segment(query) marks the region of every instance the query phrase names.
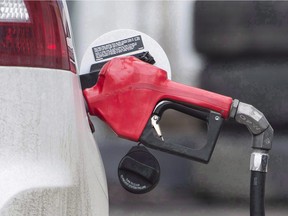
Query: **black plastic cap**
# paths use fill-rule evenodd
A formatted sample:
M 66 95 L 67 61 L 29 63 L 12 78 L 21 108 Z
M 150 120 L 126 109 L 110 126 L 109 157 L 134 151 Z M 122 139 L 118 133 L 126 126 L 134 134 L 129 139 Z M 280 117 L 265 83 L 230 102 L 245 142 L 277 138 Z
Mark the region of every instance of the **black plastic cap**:
M 126 154 L 120 162 L 118 169 L 118 174 L 119 180 L 122 186 L 128 191 L 135 194 L 139 194 L 146 193 L 152 190 L 158 184 L 160 177 L 160 167 L 158 162 L 156 158 L 143 146 L 135 146 Z

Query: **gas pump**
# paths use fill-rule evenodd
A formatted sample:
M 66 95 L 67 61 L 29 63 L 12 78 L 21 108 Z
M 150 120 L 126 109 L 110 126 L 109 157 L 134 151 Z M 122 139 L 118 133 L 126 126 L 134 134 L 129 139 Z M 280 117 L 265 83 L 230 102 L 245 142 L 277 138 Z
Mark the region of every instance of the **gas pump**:
M 91 45 L 90 58 L 94 63 L 90 65 L 90 73 L 80 75 L 84 96 L 86 100 L 88 113 L 98 117 L 111 127 L 114 132 L 120 137 L 137 143 L 120 162 L 118 175 L 122 186 L 130 192 L 140 194 L 151 190 L 158 184 L 160 173 L 160 166 L 156 159 L 144 146 L 203 163 L 208 163 L 212 155 L 221 127 L 225 121 L 233 120 L 240 124 L 246 125 L 252 136 L 252 151 L 250 163 L 251 176 L 250 189 L 250 214 L 254 216 L 259 215 L 265 215 L 264 203 L 265 187 L 265 180 L 269 157 L 268 153 L 272 146 L 273 129 L 263 114 L 253 106 L 227 96 L 222 95 L 174 82 L 169 79 L 169 72 L 165 71 L 166 63 L 163 70 L 157 59 L 161 59 L 161 52 L 149 50 L 145 45 L 144 34 L 136 31 L 126 30 L 121 30 L 104 35 L 99 45 L 97 40 Z M 201 120 L 207 124 L 207 140 L 205 146 L 199 149 L 194 149 L 172 143 L 168 143 L 162 135 L 159 123 L 164 112 L 168 109 L 172 109 Z M 168 58 L 164 54 L 163 59 Z

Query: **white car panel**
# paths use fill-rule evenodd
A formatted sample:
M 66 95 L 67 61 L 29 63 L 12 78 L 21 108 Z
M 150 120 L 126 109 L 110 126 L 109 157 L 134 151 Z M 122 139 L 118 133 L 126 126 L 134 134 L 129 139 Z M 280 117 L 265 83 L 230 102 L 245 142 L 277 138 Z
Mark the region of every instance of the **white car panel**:
M 75 216 L 86 216 L 91 215 L 108 216 L 108 198 L 106 178 L 100 154 L 90 129 L 84 105 L 82 93 L 77 75 L 67 71 L 48 69 L 16 67 L 0 67 L 0 186 L 0 216 L 64 216 L 68 215 Z

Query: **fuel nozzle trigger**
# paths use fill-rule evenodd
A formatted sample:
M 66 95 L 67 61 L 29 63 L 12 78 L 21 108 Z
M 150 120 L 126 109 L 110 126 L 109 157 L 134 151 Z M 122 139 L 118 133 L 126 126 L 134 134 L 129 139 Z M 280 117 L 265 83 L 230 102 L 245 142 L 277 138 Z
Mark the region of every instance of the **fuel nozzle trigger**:
M 163 101 L 158 103 L 151 116 L 150 120 L 148 121 L 139 141 L 148 147 L 169 153 L 190 159 L 198 161 L 204 163 L 208 163 L 210 159 L 214 149 L 223 121 L 224 121 L 220 114 L 214 111 L 201 109 L 194 107 L 171 101 Z M 162 135 L 159 123 L 161 119 L 162 115 L 167 109 L 172 109 L 202 120 L 206 122 L 208 130 L 207 133 L 207 140 L 206 144 L 203 148 L 199 149 L 195 149 L 180 145 L 166 142 L 165 141 Z
M 160 125 L 158 124 L 160 120 L 160 117 L 159 116 L 155 114 L 155 115 L 152 116 L 151 120 L 151 124 L 155 130 L 155 131 L 161 140 L 164 141 L 164 139 L 162 135 L 161 128 L 160 130 Z

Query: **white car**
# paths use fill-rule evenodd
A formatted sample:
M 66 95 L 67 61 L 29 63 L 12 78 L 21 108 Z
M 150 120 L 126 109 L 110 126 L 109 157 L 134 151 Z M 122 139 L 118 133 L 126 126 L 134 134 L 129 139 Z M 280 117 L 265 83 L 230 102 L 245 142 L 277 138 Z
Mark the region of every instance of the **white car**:
M 100 154 L 90 129 L 76 67 L 72 38 L 70 32 L 70 22 L 65 1 L 37 1 L 15 0 L 1 0 L 0 5 L 0 154 L 0 216 L 11 216 L 25 215 L 34 216 L 63 216 L 67 215 L 78 216 L 92 215 L 103 216 L 108 215 L 108 198 L 106 178 Z

